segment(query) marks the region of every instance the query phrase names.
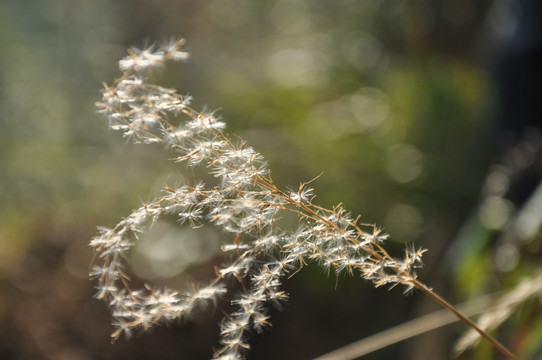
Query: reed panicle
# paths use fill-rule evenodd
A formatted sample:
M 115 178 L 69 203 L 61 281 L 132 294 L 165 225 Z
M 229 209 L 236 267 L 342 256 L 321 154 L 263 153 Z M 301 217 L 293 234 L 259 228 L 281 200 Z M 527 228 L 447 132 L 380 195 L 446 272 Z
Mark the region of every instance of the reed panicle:
M 96 105 L 107 118 L 111 129 L 121 131 L 124 137 L 135 143 L 166 145 L 174 154 L 176 162 L 206 169 L 213 179 L 210 185 L 202 181 L 173 187 L 167 186 L 156 200 L 143 204 L 112 228 L 101 228 L 91 243 L 96 252 L 96 260 L 90 276 L 97 279 L 97 297 L 107 302 L 111 310 L 115 329 L 111 339 L 116 340 L 122 335 L 129 337 L 139 330 L 147 330 L 164 323 L 186 319 L 194 313 L 215 305 L 228 291 L 228 285 L 235 281 L 241 282 L 243 291 L 233 297 L 232 304 L 235 310 L 226 315 L 220 326 L 220 347 L 213 353 L 213 359 L 241 359 L 249 348 L 249 334 L 270 326 L 269 307 L 287 300 L 288 295 L 282 288 L 283 278 L 292 276 L 306 264 L 315 263 L 331 272 L 357 274 L 378 286 L 404 285 L 406 292 L 416 287 L 430 296 L 438 296 L 417 280 L 415 269 L 421 267 L 421 257 L 425 250 L 407 246 L 403 258 L 393 258 L 385 249 L 386 235 L 378 227 L 362 224 L 339 204 L 328 210 L 315 204 L 315 192 L 307 182 L 292 191 L 281 190 L 274 184 L 268 165 L 263 157 L 243 140 L 230 137 L 225 131 L 226 123 L 212 112 L 193 110 L 190 96 L 181 96 L 174 90 L 150 83 L 149 78 L 154 68 L 163 67 L 167 62 L 187 59 L 189 55 L 180 49 L 184 40 L 175 40 L 161 46 L 132 51 L 118 63 L 123 75 L 104 87 L 102 101 Z M 192 284 L 187 291 L 149 287 L 132 291 L 125 269 L 126 256 L 139 237 L 163 216 L 172 216 L 194 228 L 210 223 L 223 230 L 222 251 L 229 254 L 232 261 L 216 270 L 216 277 L 201 285 Z M 285 229 L 278 221 L 285 212 L 297 216 L 297 228 Z

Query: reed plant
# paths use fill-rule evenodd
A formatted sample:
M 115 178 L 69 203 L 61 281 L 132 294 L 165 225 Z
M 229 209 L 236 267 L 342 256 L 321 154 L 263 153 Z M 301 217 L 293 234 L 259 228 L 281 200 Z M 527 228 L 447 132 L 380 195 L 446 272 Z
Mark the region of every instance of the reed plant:
M 288 295 L 282 288 L 283 279 L 293 276 L 306 265 L 314 264 L 331 272 L 358 275 L 378 286 L 403 286 L 405 292 L 417 289 L 438 302 L 487 339 L 508 358 L 515 359 L 513 354 L 469 320 L 417 278 L 416 269 L 421 268 L 424 249 L 408 246 L 402 257 L 392 257 L 385 248 L 387 235 L 377 226 L 360 223 L 360 216 L 353 216 L 340 203 L 329 209 L 315 203 L 315 192 L 308 181 L 291 190 L 280 189 L 275 185 L 265 159 L 242 139 L 228 135 L 225 131 L 226 123 L 213 112 L 196 110 L 191 107 L 191 97 L 178 94 L 176 90 L 153 84 L 149 79 L 153 69 L 164 66 L 167 62 L 188 59 L 188 54 L 180 49 L 184 40 L 175 40 L 163 45 L 131 50 L 119 63 L 122 75 L 103 88 L 103 98 L 98 107 L 107 118 L 111 129 L 121 131 L 124 137 L 135 143 L 166 145 L 173 154 L 175 162 L 205 169 L 212 180 L 165 186 L 160 196 L 153 201 L 144 203 L 112 228 L 101 228 L 90 244 L 97 254 L 90 274 L 97 282 L 97 298 L 106 301 L 111 310 L 115 329 L 112 334 L 113 341 L 166 323 L 180 322 L 216 304 L 219 299 L 225 297 L 234 282 L 239 282 L 241 291 L 231 296 L 232 311 L 226 314 L 220 325 L 220 346 L 213 352 L 213 359 L 240 359 L 248 352 L 250 333 L 259 332 L 270 325 L 269 308 L 287 301 Z M 216 276 L 205 284 L 192 284 L 182 291 L 148 285 L 141 289 L 131 289 L 126 269 L 126 257 L 140 235 L 148 231 L 159 218 L 168 216 L 196 228 L 208 223 L 220 228 L 224 234 L 221 249 L 231 261 L 216 269 Z M 280 218 L 296 217 L 295 226 L 287 228 Z

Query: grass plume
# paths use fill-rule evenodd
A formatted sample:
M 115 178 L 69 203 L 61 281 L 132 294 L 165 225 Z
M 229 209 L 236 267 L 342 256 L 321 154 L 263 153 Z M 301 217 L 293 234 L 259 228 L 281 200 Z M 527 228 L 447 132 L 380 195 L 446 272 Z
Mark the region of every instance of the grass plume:
M 164 187 L 161 197 L 142 205 L 112 228 L 102 228 L 90 244 L 96 250 L 96 260 L 90 276 L 97 279 L 97 298 L 107 301 L 112 313 L 115 330 L 111 335 L 113 340 L 172 321 L 182 321 L 193 313 L 214 305 L 220 297 L 225 295 L 231 282 L 240 281 L 244 290 L 233 298 L 234 311 L 226 315 L 220 326 L 220 347 L 214 351 L 213 359 L 241 359 L 249 348 L 249 335 L 270 325 L 268 306 L 286 301 L 288 296 L 282 288 L 283 278 L 295 275 L 305 264 L 314 263 L 330 271 L 359 275 L 377 286 L 404 286 L 405 291 L 417 288 L 451 311 L 470 326 L 477 329 L 474 324 L 426 286 L 417 280 L 416 269 L 421 267 L 421 257 L 425 250 L 408 247 L 403 257 L 394 259 L 385 249 L 386 235 L 376 226 L 360 224 L 359 217 L 352 216 L 340 203 L 329 210 L 314 203 L 314 191 L 307 182 L 292 191 L 281 190 L 275 185 L 266 160 L 243 140 L 225 134 L 226 123 L 212 112 L 201 112 L 191 108 L 191 97 L 179 95 L 176 90 L 149 83 L 149 77 L 153 68 L 161 67 L 170 61 L 185 60 L 189 55 L 180 49 L 184 40 L 174 40 L 162 46 L 131 50 L 118 64 L 123 74 L 103 90 L 103 99 L 97 106 L 108 119 L 111 129 L 122 132 L 123 136 L 135 143 L 166 145 L 175 155 L 174 161 L 193 167 L 205 167 L 214 180 L 210 185 L 203 182 Z M 216 276 L 203 285 L 193 285 L 184 291 L 149 286 L 135 290 L 131 289 L 125 269 L 125 258 L 140 234 L 148 231 L 154 222 L 164 216 L 176 216 L 178 221 L 196 228 L 207 222 L 221 229 L 225 234 L 221 249 L 231 255 L 231 262 L 216 269 Z M 297 227 L 285 230 L 277 220 L 286 212 L 297 215 Z M 515 358 L 511 353 L 482 331 L 478 331 L 511 359 Z

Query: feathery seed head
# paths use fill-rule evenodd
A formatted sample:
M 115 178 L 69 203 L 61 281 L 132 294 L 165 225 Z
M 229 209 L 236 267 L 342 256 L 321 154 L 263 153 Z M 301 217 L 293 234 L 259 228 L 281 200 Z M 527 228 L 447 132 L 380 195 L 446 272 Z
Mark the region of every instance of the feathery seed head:
M 284 276 L 292 276 L 311 260 L 329 271 L 357 273 L 377 286 L 402 284 L 410 288 L 416 276 L 412 270 L 421 265 L 423 250 L 407 249 L 404 259 L 392 259 L 382 246 L 385 236 L 374 226 L 368 232 L 339 205 L 330 210 L 314 205 L 314 190 L 303 183 L 296 191 L 283 192 L 275 186 L 265 159 L 243 141 L 236 145 L 223 131 L 227 125 L 212 113 L 195 111 L 190 106 L 191 98 L 149 82 L 151 70 L 168 62 L 187 59 L 188 54 L 180 49 L 184 40 L 173 40 L 160 47 L 149 47 L 143 50 L 133 49 L 118 64 L 123 74 L 109 86 L 104 86 L 102 103 L 97 104 L 101 112 L 108 118 L 111 129 L 120 131 L 125 137 L 136 143 L 162 143 L 176 152 L 176 162 L 185 162 L 190 166 L 203 166 L 217 179 L 216 184 L 206 185 L 202 181 L 193 186 L 165 187 L 161 197 L 136 209 L 111 229 L 101 228 L 98 235 L 89 243 L 97 253 L 96 262 L 89 275 L 98 281 L 96 297 L 107 302 L 113 315 L 113 341 L 125 334 L 128 338 L 137 330 L 146 331 L 164 322 L 190 317 L 193 313 L 217 304 L 217 299 L 227 296 L 227 286 L 230 281 L 240 281 L 244 291 L 234 296 L 231 302 L 235 309 L 220 325 L 222 347 L 215 352 L 214 359 L 239 359 L 249 347 L 247 340 L 249 332 L 259 332 L 269 324 L 268 304 L 281 304 L 289 296 L 281 289 Z M 167 214 L 175 216 L 179 222 L 198 228 L 206 222 L 224 230 L 224 237 L 233 241 L 224 241 L 221 248 L 231 258 L 230 262 L 216 269 L 217 276 L 206 285 L 196 286 L 185 292 L 151 287 L 135 291 L 127 290 L 128 278 L 123 271 L 125 258 L 140 233 L 148 231 L 157 219 Z M 279 218 L 285 211 L 298 216 L 299 228 L 289 231 L 279 226 Z M 177 121 L 184 116 L 185 122 Z

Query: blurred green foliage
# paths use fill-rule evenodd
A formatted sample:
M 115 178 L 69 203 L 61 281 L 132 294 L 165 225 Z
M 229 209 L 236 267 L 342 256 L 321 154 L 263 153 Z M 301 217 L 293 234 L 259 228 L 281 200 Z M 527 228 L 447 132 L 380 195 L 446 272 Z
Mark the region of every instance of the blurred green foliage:
M 452 263 L 443 261 L 462 222 L 477 209 L 483 179 L 493 158 L 490 139 L 492 90 L 486 69 L 477 54 L 490 1 L 340 1 L 284 0 L 253 2 L 247 0 L 181 1 L 152 0 L 75 2 L 66 0 L 0 2 L 0 173 L 0 277 L 2 285 L 0 308 L 0 356 L 9 359 L 168 358 L 185 354 L 187 358 L 209 357 L 210 347 L 190 345 L 192 331 L 212 345 L 217 331 L 212 322 L 156 333 L 139 341 L 109 346 L 108 313 L 91 298 L 92 286 L 87 280 L 87 268 L 92 255 L 86 246 L 97 225 L 111 226 L 141 202 L 152 198 L 163 186 L 187 170 L 173 166 L 163 148 L 130 145 L 111 132 L 94 108 L 103 81 L 110 82 L 118 73 L 116 66 L 128 47 L 184 36 L 191 58 L 186 64 L 174 65 L 156 76 L 158 82 L 194 96 L 196 107 L 216 108 L 228 124 L 228 131 L 245 139 L 269 161 L 275 181 L 284 188 L 314 179 L 318 203 L 328 207 L 341 202 L 354 213 L 362 213 L 362 221 L 379 224 L 390 232 L 393 251 L 400 251 L 408 240 L 430 249 L 420 277 L 453 301 L 499 289 L 502 275 L 492 267 L 491 236 L 483 231 L 470 231 L 471 247 L 462 247 Z M 273 317 L 274 329 L 255 342 L 252 358 L 310 358 L 433 309 L 417 296 L 405 298 L 395 291 L 375 290 L 353 278 L 332 279 L 309 269 L 290 286 L 291 305 Z M 366 358 L 420 359 L 428 352 L 435 358 L 447 358 L 456 333 L 453 329 L 383 350 Z M 507 326 L 507 333 L 525 331 L 525 355 L 540 351 L 540 316 L 529 325 L 518 322 Z M 533 269 L 533 255 L 507 274 L 509 287 Z M 468 356 L 474 359 L 489 359 L 492 351 L 484 345 Z M 196 279 L 212 270 L 212 264 L 206 264 L 207 270 L 195 269 Z M 527 312 L 540 312 L 538 303 Z

